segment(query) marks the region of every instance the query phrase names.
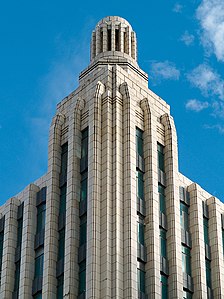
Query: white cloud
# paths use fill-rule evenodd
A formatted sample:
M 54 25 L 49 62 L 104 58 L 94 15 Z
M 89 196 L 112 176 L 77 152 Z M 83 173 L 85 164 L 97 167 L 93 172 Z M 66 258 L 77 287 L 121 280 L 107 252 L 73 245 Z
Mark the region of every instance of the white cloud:
M 191 34 L 187 31 L 186 30 L 182 36 L 181 36 L 180 40 L 185 43 L 185 45 L 189 46 L 193 44 L 195 38 L 194 35 Z
M 204 102 L 194 99 L 190 99 L 186 104 L 186 109 L 191 110 L 197 112 L 199 112 L 209 107 L 209 103 L 208 102 Z
M 183 8 L 183 6 L 181 4 L 177 3 L 176 3 L 173 8 L 173 10 L 172 8 L 173 12 L 177 13 L 181 13 Z
M 210 53 L 214 52 L 218 60 L 224 61 L 224 0 L 202 0 L 202 1 L 197 10 L 196 14 L 201 26 L 202 32 L 201 40 L 207 52 Z
M 224 81 L 216 71 L 206 64 L 202 64 L 197 67 L 190 73 L 187 76 L 188 80 L 190 81 L 192 85 L 198 88 L 199 88 L 203 95 L 207 97 L 210 96 L 215 96 L 219 98 L 220 100 L 224 100 Z
M 224 119 L 224 102 L 222 101 L 214 101 L 212 104 L 212 110 L 213 108 L 212 115 L 212 116 L 222 118 Z
M 160 81 L 161 79 L 170 80 L 179 80 L 180 75 L 180 71 L 178 70 L 173 62 L 168 61 L 160 62 L 156 61 L 152 61 L 151 64 L 150 68 L 151 78 L 153 78 L 155 80 Z
M 224 134 L 224 125 L 218 124 L 214 124 L 216 125 L 204 125 L 204 128 L 207 129 L 214 129 L 218 130 L 218 131 L 220 134 Z

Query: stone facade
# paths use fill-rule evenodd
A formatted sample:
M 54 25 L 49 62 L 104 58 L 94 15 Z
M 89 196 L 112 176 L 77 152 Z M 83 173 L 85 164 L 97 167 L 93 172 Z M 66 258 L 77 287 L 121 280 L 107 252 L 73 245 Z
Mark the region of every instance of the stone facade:
M 78 88 L 58 104 L 56 116 L 52 120 L 49 137 L 48 170 L 45 175 L 0 207 L 0 251 L 1 273 L 0 298 L 89 299 L 115 298 L 120 299 L 167 299 L 191 298 L 196 299 L 215 298 L 219 299 L 224 298 L 224 204 L 178 172 L 178 151 L 176 130 L 169 105 L 158 96 L 148 89 L 148 75 L 139 68 L 137 61 L 137 44 L 135 32 L 127 21 L 119 17 L 106 17 L 98 23 L 92 35 L 90 64 L 80 75 Z

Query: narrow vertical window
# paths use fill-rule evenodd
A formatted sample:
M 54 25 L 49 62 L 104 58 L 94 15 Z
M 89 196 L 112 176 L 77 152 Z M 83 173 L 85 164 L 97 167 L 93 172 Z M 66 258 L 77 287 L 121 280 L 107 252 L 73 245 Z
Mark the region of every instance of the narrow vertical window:
M 160 281 L 161 283 L 161 298 L 164 299 L 168 299 L 168 279 L 165 275 L 161 275 Z
M 67 183 L 67 175 L 68 153 L 68 143 L 66 143 L 62 145 L 61 150 L 61 162 L 60 181 L 60 185 L 59 183 L 60 189 L 59 209 L 58 226 L 58 256 L 56 273 L 57 279 L 57 299 L 59 299 L 63 298 L 64 275 L 64 266 L 65 244 L 65 233 L 66 211 L 66 205 Z
M 14 285 L 13 298 L 19 298 L 19 291 L 20 273 L 21 255 L 22 236 L 23 224 L 23 215 L 24 203 L 23 203 L 18 207 L 17 218 L 17 242 L 15 256 L 15 278 Z
M 115 51 L 120 51 L 120 44 L 119 33 L 119 29 L 115 29 Z
M 37 223 L 35 241 L 35 268 L 33 286 L 33 298 L 42 298 L 42 290 L 43 278 L 44 256 L 44 241 L 45 229 L 46 207 L 46 193 L 47 189 L 48 188 L 44 187 L 37 194 L 36 200 L 37 210 Z
M 108 51 L 111 51 L 111 29 L 108 29 L 107 32 L 107 40 L 108 44 L 107 45 Z
M 3 249 L 4 237 L 4 229 L 5 221 L 5 217 L 2 217 L 0 220 L 0 281 L 1 283 L 1 279 L 2 265 Z
M 79 269 L 79 295 L 84 295 L 86 290 L 86 254 L 87 232 L 87 210 L 88 188 L 88 127 L 82 131 L 81 148 L 80 172 L 81 176 L 80 189 L 80 200 L 79 217 L 80 221 L 79 234 L 79 253 L 78 257 Z

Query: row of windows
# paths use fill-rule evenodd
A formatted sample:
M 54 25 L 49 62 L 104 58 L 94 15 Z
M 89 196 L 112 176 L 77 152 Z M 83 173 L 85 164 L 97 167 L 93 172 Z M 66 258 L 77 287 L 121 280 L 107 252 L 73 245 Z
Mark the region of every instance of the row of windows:
M 160 213 L 166 215 L 166 205 L 165 190 L 165 186 L 161 185 L 159 181 L 158 185 L 159 203 L 159 205 Z M 166 230 L 162 227 L 160 227 L 160 253 L 161 257 L 167 259 L 167 247 Z M 158 143 L 157 144 L 157 152 L 158 166 L 158 170 L 165 172 L 165 167 L 164 150 L 164 146 Z M 161 288 L 161 298 L 163 299 L 167 299 L 168 297 L 168 276 L 161 272 L 160 280 Z
M 81 174 L 81 185 L 80 200 L 80 204 L 86 203 L 86 207 L 87 205 L 88 189 L 88 128 L 86 128 L 86 129 L 82 131 L 81 150 L 81 159 L 80 163 L 84 165 L 84 167 L 83 168 L 81 164 L 80 170 Z M 80 231 L 79 246 L 84 250 L 82 246 L 87 243 L 87 210 L 83 210 L 85 211 L 80 214 Z M 79 289 L 78 291 L 79 295 L 85 293 L 86 289 L 86 258 L 79 263 Z
M 144 201 L 144 174 L 143 172 L 144 166 L 137 165 L 136 170 L 136 189 L 137 197 Z M 138 289 L 140 293 L 145 294 L 145 266 L 143 261 L 138 257 L 139 261 L 138 262 L 137 275 Z M 142 163 L 144 164 L 143 151 L 143 131 L 138 128 L 136 128 L 136 148 L 137 160 L 139 155 L 141 158 Z M 145 246 L 144 220 L 144 216 L 139 213 L 138 218 L 137 228 L 138 230 L 138 242 L 140 245 Z M 137 161 L 136 162 L 138 165 Z
M 209 234 L 209 226 L 208 211 L 208 207 L 206 203 L 204 201 L 203 205 L 203 219 L 204 237 L 204 241 L 206 246 L 205 247 L 205 255 L 206 273 L 206 283 L 208 288 L 211 289 L 212 289 L 212 285 L 211 270 L 211 261 L 208 257 L 207 251 L 210 247 Z M 206 215 L 204 212 L 207 211 Z

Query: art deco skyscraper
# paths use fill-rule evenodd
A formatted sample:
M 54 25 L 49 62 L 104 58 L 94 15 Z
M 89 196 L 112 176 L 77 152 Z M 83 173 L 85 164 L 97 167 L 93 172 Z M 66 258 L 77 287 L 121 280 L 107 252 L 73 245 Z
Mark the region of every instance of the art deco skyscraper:
M 17 195 L 6 202 L 0 209 L 0 265 L 1 273 L 0 298 L 89 299 L 168 299 L 192 298 L 196 299 L 215 298 L 219 299 L 224 298 L 224 206 L 221 202 L 184 176 L 178 170 L 178 155 L 176 131 L 169 105 L 148 88 L 148 75 L 139 68 L 137 61 L 137 44 L 135 32 L 127 21 L 119 17 L 106 17 L 98 23 L 92 35 L 90 64 L 80 75 L 78 88 L 58 104 L 57 111 L 50 128 L 48 170 L 46 174 Z

